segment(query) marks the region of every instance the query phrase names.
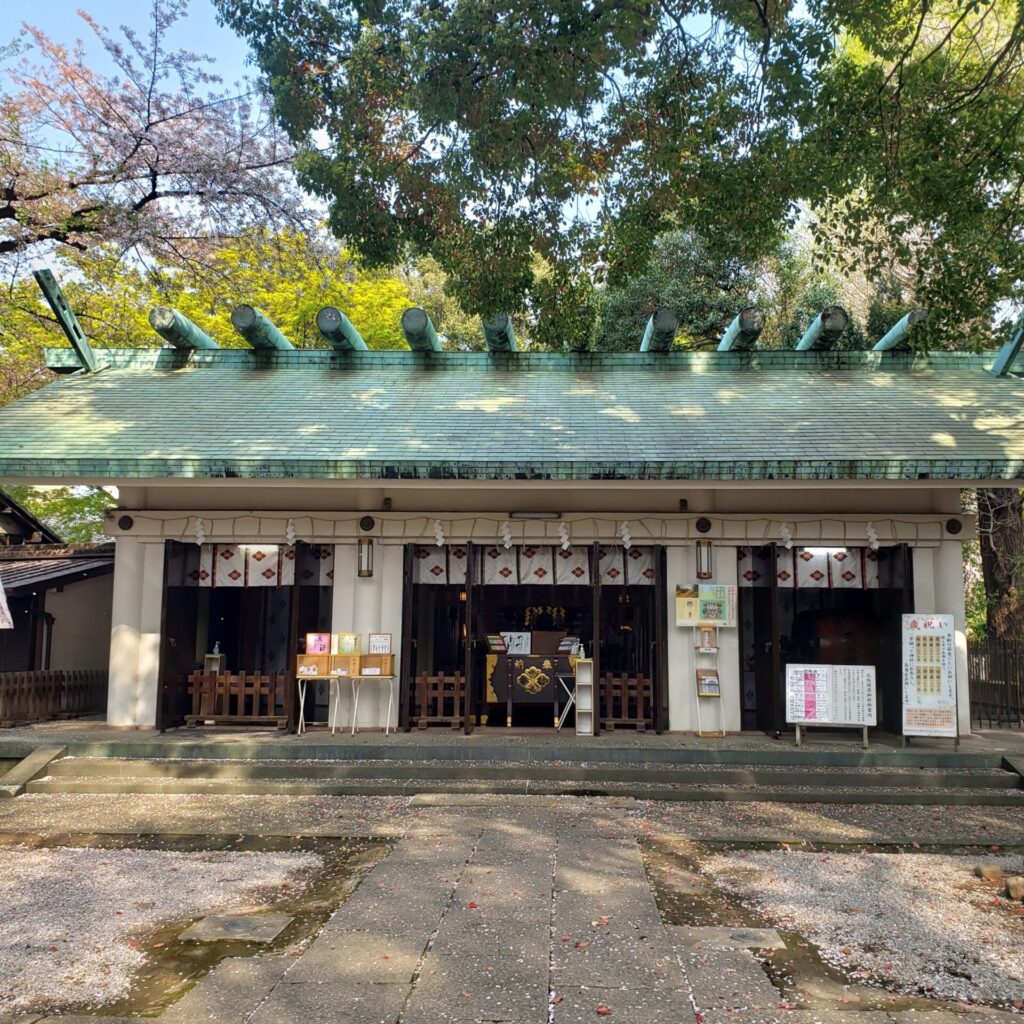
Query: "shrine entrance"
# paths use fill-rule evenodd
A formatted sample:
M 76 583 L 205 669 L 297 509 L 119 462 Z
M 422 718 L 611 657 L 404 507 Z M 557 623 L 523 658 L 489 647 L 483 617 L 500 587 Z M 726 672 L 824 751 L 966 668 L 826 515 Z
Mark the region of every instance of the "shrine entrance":
M 402 702 L 405 727 L 443 725 L 470 730 L 476 726 L 575 730 L 574 712 L 565 710 L 573 686 L 576 657 L 594 658 L 601 728 L 663 729 L 668 717 L 660 702 L 664 687 L 665 610 L 656 581 L 663 580 L 662 551 L 653 547 L 600 547 L 444 545 L 407 548 L 405 652 L 403 659 Z
M 876 667 L 878 727 L 894 733 L 901 730 L 901 671 L 902 615 L 913 609 L 910 549 L 904 544 L 872 550 L 866 547 L 795 547 L 769 546 L 739 548 L 738 620 L 740 645 L 742 729 L 776 733 L 789 728 L 785 721 L 785 664 L 871 665 Z

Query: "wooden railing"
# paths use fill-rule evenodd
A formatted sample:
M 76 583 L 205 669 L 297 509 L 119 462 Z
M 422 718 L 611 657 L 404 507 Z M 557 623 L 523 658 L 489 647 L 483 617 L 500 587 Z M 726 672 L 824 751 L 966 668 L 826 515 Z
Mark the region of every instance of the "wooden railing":
M 432 676 L 424 674 L 417 677 L 415 681 L 415 691 L 416 703 L 411 719 L 421 729 L 426 729 L 431 724 L 440 724 L 449 725 L 454 729 L 459 728 L 464 722 L 466 693 L 465 678 L 459 674 L 451 676 Z
M 600 684 L 601 706 L 601 727 L 613 729 L 618 726 L 632 727 L 641 732 L 653 724 L 653 713 L 651 680 L 642 675 L 608 674 L 601 677 Z
M 75 716 L 101 713 L 106 710 L 108 677 L 107 670 L 48 670 L 38 671 L 0 673 L 0 723 L 10 723 L 40 721 L 62 716 Z
M 1024 643 L 1007 643 L 988 639 L 968 644 L 968 660 L 971 713 L 972 720 L 981 726 L 996 727 L 1021 727 L 1024 722 Z
M 192 712 L 186 716 L 186 724 L 190 726 L 207 723 L 226 724 L 274 725 L 282 729 L 287 728 L 287 695 L 293 679 L 288 672 L 269 675 L 255 674 L 214 674 L 192 673 L 188 678 L 188 692 L 191 698 Z

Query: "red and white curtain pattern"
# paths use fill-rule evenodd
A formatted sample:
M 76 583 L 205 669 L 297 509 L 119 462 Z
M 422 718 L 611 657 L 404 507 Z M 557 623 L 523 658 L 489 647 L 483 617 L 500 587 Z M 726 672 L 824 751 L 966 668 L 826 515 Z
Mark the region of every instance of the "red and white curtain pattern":
M 171 546 L 168 567 L 168 585 L 194 587 L 270 587 L 291 586 L 297 582 L 302 585 L 329 586 L 334 582 L 334 550 L 332 545 L 283 545 L 210 543 L 199 545 L 176 544 Z
M 559 545 L 523 545 L 506 548 L 501 544 L 479 548 L 479 581 L 486 585 L 552 584 L 589 586 L 591 582 L 590 551 L 588 546 L 563 548 Z M 653 549 L 648 547 L 611 547 L 600 549 L 600 577 L 602 585 L 653 585 L 655 575 Z M 414 555 L 414 582 L 421 584 L 464 584 L 466 580 L 466 547 L 425 545 L 416 548 Z
M 878 552 L 867 547 L 849 547 L 841 548 L 811 547 L 786 549 L 779 546 L 776 555 L 775 573 L 777 586 L 781 588 L 816 589 L 879 589 Z M 771 566 L 749 547 L 740 547 L 738 551 L 738 574 L 740 587 L 765 586 L 770 585 Z

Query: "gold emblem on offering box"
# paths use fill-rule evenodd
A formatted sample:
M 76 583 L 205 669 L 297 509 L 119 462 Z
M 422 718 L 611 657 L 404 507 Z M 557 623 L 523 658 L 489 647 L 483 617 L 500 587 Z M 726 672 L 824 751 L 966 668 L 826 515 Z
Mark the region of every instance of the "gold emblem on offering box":
M 550 685 L 550 677 L 544 673 L 542 669 L 536 666 L 531 666 L 519 675 L 516 681 L 519 686 L 529 693 L 535 695 L 540 693 Z

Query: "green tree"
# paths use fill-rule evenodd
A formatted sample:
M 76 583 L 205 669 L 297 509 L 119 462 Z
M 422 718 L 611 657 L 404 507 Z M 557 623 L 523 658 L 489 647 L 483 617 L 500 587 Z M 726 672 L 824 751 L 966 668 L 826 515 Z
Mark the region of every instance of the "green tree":
M 1019 97 L 1024 93 L 1024 26 L 1015 0 L 898 0 L 811 0 L 805 5 L 714 0 L 696 7 L 685 0 L 646 4 L 506 0 L 493 4 L 276 0 L 214 0 L 224 19 L 250 42 L 275 100 L 276 114 L 300 154 L 296 165 L 302 184 L 329 203 L 331 228 L 375 265 L 393 265 L 410 247 L 436 256 L 463 308 L 474 314 L 533 309 L 538 329 L 577 345 L 591 340 L 594 284 L 620 283 L 646 267 L 655 237 L 677 227 L 695 229 L 710 245 L 752 263 L 771 253 L 801 206 L 815 211 L 814 231 L 821 250 L 840 245 L 859 254 L 870 278 L 883 277 L 894 255 L 915 274 L 917 299 L 931 309 L 934 336 L 984 343 L 989 314 L 1024 278 L 1024 124 Z M 534 273 L 535 254 L 551 269 L 543 278 Z
M 104 518 L 107 510 L 116 505 L 116 498 L 104 488 L 80 487 L 34 487 L 15 485 L 3 488 L 5 492 L 66 541 L 73 543 L 81 543 L 104 539 Z

